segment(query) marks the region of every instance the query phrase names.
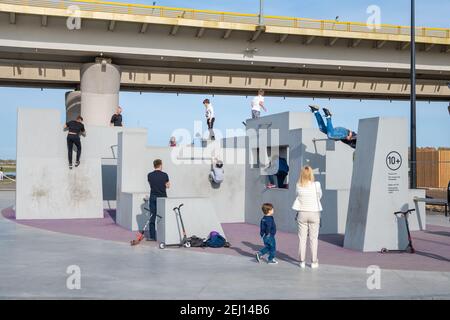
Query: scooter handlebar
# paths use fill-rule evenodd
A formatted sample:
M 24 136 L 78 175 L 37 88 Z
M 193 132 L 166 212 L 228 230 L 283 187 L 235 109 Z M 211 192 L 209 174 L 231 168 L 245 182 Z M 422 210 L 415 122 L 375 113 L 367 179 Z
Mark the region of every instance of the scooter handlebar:
M 174 207 L 173 209 L 174 211 L 178 210 L 179 211 L 182 206 L 184 206 L 183 202 L 182 205 L 181 203 L 178 207 Z

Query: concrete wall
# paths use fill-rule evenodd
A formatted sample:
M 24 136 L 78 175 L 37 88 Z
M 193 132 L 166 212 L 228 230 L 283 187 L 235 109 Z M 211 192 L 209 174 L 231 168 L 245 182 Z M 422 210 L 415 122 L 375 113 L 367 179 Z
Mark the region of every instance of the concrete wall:
M 296 196 L 296 185 L 301 167 L 305 165 L 311 165 L 315 170 L 315 179 L 321 182 L 323 193 L 322 203 L 323 207 L 321 233 L 344 233 L 352 168 L 353 149 L 339 142 L 330 141 L 326 140 L 326 136 L 319 131 L 313 121 L 311 113 L 290 113 L 286 112 L 247 121 L 247 128 L 258 131 L 259 144 L 263 138 L 262 129 L 268 128 L 269 135 L 274 129 L 278 130 L 280 143 L 269 141 L 269 145 L 273 147 L 279 145 L 288 147 L 288 158 L 290 170 L 289 175 L 289 189 L 266 189 L 267 178 L 263 169 L 252 167 L 252 150 L 257 144 L 250 140 L 254 139 L 249 135 L 248 140 L 246 175 L 246 223 L 258 224 L 262 215 L 260 207 L 265 202 L 274 203 L 277 225 L 280 230 L 291 232 L 297 232 L 297 225 L 294 219 L 296 213 L 291 208 Z M 319 140 L 314 142 L 314 138 Z
M 201 238 L 207 238 L 211 231 L 216 231 L 225 236 L 223 229 L 215 212 L 215 208 L 212 198 L 176 198 L 159 198 L 157 204 L 158 210 L 158 214 L 161 218 L 157 217 L 157 240 L 166 244 L 179 244 L 183 236 L 180 217 L 179 219 L 173 209 L 181 204 L 185 205 L 180 209 L 187 236 L 190 237 L 194 235 Z
M 215 148 L 224 152 L 223 156 L 225 176 L 223 183 L 218 187 L 213 185 L 209 182 L 208 177 L 211 167 L 210 161 L 212 148 L 197 148 L 186 146 L 173 148 L 167 147 L 150 147 L 146 145 L 147 139 L 147 133 L 128 131 L 119 134 L 117 188 L 117 198 L 120 203 L 124 193 L 144 193 L 149 194 L 150 190 L 146 175 L 153 170 L 153 160 L 158 158 L 163 161 L 163 171 L 167 172 L 171 182 L 171 186 L 167 192 L 169 198 L 180 197 L 198 197 L 209 198 L 216 213 L 221 223 L 230 222 L 244 222 L 245 176 L 245 164 L 235 164 L 233 155 L 240 151 L 244 159 L 244 149 L 227 148 L 221 149 L 218 142 Z M 118 203 L 118 221 L 129 220 L 130 211 Z M 124 223 L 124 228 L 130 225 Z
M 112 147 L 117 145 L 117 134 L 124 129 L 108 127 L 86 126 L 86 137 L 81 137 L 82 146 L 81 165 L 70 171 L 68 167 L 66 138 L 67 132 L 64 133 L 59 110 L 50 109 L 31 109 L 19 108 L 18 113 L 17 138 L 17 180 L 16 213 L 17 219 L 48 219 L 93 218 L 103 217 L 103 200 L 115 201 L 115 178 L 111 171 L 115 171 L 115 161 Z M 110 203 L 110 207 L 114 207 L 114 203 Z
M 420 195 L 421 191 L 408 189 L 408 133 L 407 120 L 403 118 L 372 118 L 360 120 L 358 131 L 358 146 L 356 150 L 350 194 L 350 199 L 344 245 L 346 248 L 363 251 L 378 251 L 383 248 L 392 249 L 404 249 L 407 244 L 407 237 L 404 219 L 399 219 L 395 216 L 394 212 L 415 207 L 411 200 L 414 195 Z M 425 227 L 425 215 L 424 208 L 418 206 L 419 211 L 413 214 L 411 220 L 413 229 Z

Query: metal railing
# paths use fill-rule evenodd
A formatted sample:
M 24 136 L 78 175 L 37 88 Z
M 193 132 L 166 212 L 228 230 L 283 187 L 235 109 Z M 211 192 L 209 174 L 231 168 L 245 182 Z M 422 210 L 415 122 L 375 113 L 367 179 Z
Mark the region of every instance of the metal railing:
M 186 8 L 176 8 L 160 6 L 156 6 L 105 1 L 81 0 L 76 1 L 56 0 L 0 0 L 0 3 L 18 5 L 60 9 L 67 9 L 71 6 L 77 6 L 81 11 L 113 13 L 118 14 L 128 14 L 159 17 L 188 19 L 219 22 L 226 22 L 257 25 L 259 18 L 259 14 L 251 14 L 231 12 L 225 12 L 210 10 L 202 10 Z M 344 22 L 329 20 L 321 20 L 280 16 L 272 16 L 268 15 L 263 17 L 265 25 L 270 26 L 274 26 L 307 29 L 349 32 L 356 32 L 370 34 L 405 35 L 406 36 L 410 35 L 410 27 L 406 26 L 399 26 L 387 24 L 381 24 L 378 29 L 365 23 L 351 22 Z M 450 38 L 450 29 L 440 28 L 417 27 L 416 36 L 444 38 Z

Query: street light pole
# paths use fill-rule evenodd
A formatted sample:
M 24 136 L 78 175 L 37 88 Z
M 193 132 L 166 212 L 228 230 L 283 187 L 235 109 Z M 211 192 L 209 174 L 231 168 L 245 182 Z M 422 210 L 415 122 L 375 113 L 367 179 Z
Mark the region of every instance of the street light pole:
M 259 24 L 261 27 L 264 23 L 263 14 L 264 4 L 264 0 L 260 0 L 259 18 Z
M 410 71 L 411 75 L 410 110 L 410 145 L 411 173 L 410 188 L 414 190 L 417 186 L 417 178 L 416 145 L 416 66 L 415 31 L 415 0 L 411 0 L 411 46 L 411 69 Z

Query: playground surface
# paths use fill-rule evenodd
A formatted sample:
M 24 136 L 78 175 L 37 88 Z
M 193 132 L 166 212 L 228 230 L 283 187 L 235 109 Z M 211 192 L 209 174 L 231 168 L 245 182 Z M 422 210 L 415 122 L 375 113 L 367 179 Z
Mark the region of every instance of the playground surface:
M 0 206 L 2 213 L 0 220 L 0 250 L 4 263 L 0 264 L 0 299 L 74 299 L 288 299 L 386 299 L 397 298 L 450 299 L 450 228 L 444 226 L 429 226 L 427 232 L 413 234 L 419 253 L 414 255 L 405 254 L 385 256 L 375 253 L 361 253 L 343 249 L 338 245 L 342 240 L 338 235 L 322 238 L 319 247 L 320 268 L 316 270 L 298 268 L 296 254 L 297 241 L 295 234 L 279 233 L 279 265 L 273 266 L 263 263 L 259 265 L 254 261 L 253 253 L 260 245 L 255 226 L 243 224 L 224 225 L 224 229 L 232 245 L 232 249 L 158 249 L 154 243 L 145 242 L 137 247 L 130 247 L 128 241 L 134 237 L 133 233 L 116 226 L 108 213 L 105 218 L 89 222 L 79 221 L 63 228 L 61 222 L 38 221 L 17 223 L 11 215 L 14 198 L 14 192 L 0 192 Z M 66 288 L 67 268 L 71 265 L 78 265 L 81 271 L 81 290 L 70 290 Z M 368 265 L 377 265 L 381 268 L 380 289 L 367 289 Z M 183 292 L 178 289 L 183 285 Z

